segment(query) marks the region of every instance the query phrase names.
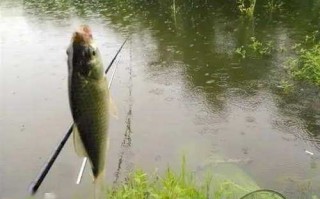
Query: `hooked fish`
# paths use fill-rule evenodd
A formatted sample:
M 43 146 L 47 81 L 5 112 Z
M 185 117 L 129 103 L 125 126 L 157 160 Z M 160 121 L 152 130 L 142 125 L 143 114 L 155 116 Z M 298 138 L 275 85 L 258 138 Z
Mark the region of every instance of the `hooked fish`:
M 109 118 L 108 116 L 109 92 L 100 53 L 93 40 L 91 31 L 89 27 L 83 24 L 78 30 L 73 33 L 71 43 L 67 50 L 68 60 L 68 70 L 69 74 L 68 83 L 70 108 L 74 122 L 73 129 L 73 136 L 75 149 L 78 155 L 89 158 L 94 179 L 95 180 L 104 173 L 106 155 L 107 139 L 107 133 Z

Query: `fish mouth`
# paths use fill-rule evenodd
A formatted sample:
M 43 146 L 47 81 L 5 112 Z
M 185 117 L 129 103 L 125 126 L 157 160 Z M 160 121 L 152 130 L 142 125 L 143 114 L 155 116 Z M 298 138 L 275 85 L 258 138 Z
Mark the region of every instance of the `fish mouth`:
M 74 48 L 77 48 L 84 57 L 91 58 L 95 56 L 96 54 L 97 48 L 93 40 L 92 33 L 92 32 L 89 26 L 87 25 L 81 25 L 74 33 L 72 37 L 72 44 Z
M 86 25 L 82 25 L 74 32 L 72 36 L 71 43 L 67 50 L 69 72 L 80 72 L 81 74 L 86 76 L 92 68 L 92 67 L 96 62 L 96 61 L 99 56 L 98 49 L 95 44 L 92 37 L 91 29 Z
M 72 37 L 72 43 L 77 43 L 85 45 L 91 45 L 91 44 L 93 41 L 92 32 L 89 26 L 87 25 L 81 25 L 74 33 Z

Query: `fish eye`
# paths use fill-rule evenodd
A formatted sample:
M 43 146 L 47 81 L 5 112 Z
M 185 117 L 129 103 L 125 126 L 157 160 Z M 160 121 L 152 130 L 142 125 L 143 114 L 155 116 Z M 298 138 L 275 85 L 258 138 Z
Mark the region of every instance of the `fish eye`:
M 92 53 L 93 57 L 94 56 L 96 55 L 96 51 L 93 50 Z
M 67 50 L 66 49 L 66 54 L 69 55 L 69 51 Z

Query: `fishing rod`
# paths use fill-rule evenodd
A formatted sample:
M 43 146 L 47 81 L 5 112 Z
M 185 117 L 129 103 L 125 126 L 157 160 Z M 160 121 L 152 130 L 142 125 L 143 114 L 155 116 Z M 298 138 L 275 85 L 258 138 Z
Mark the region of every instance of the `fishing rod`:
M 37 191 L 43 181 L 50 170 L 56 159 L 60 153 L 65 144 L 70 136 L 72 132 L 73 126 L 73 124 L 72 124 L 68 131 L 54 151 L 49 160 L 45 165 L 37 177 L 35 181 L 33 181 L 31 185 L 29 190 L 31 193 L 31 195 L 34 195 Z M 111 67 L 118 55 L 127 41 L 129 37 L 128 36 L 125 40 L 108 66 L 105 71 L 105 74 L 108 74 L 107 73 Z
M 86 157 L 84 157 L 82 162 L 78 176 L 76 182 L 76 184 L 80 184 L 84 171 L 87 161 L 88 158 Z M 110 81 L 108 85 L 108 89 L 110 89 L 111 86 L 114 78 L 115 73 L 117 69 L 118 64 L 116 64 L 115 68 L 111 77 Z M 119 64 L 119 61 L 118 62 Z

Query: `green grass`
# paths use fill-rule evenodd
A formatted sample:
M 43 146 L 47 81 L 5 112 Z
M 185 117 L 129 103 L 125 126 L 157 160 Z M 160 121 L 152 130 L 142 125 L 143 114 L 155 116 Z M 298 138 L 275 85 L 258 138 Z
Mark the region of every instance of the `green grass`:
M 156 173 L 149 175 L 141 170 L 137 170 L 128 176 L 128 178 L 121 184 L 108 190 L 107 197 L 105 198 L 120 199 L 206 199 L 210 198 L 217 199 L 238 199 L 248 193 L 254 191 L 256 187 L 251 185 L 251 184 L 247 187 L 242 186 L 231 179 L 219 176 L 207 174 L 202 180 L 198 179 L 190 172 L 186 170 L 184 159 L 183 161 L 180 172 L 176 173 L 169 169 L 168 168 L 163 177 L 160 176 Z M 262 196 L 261 199 L 276 199 L 277 197 Z M 243 181 L 247 181 L 247 179 L 242 179 Z
M 237 0 L 238 8 L 240 12 L 243 16 L 248 16 L 246 17 L 252 18 L 254 16 L 254 12 L 256 3 L 256 0 Z
M 149 198 L 160 199 L 173 198 L 183 198 L 187 199 L 196 198 L 201 199 L 208 198 L 208 187 L 210 183 L 210 180 L 205 181 L 202 186 L 197 186 L 194 180 L 192 175 L 186 173 L 185 160 L 183 160 L 180 173 L 177 175 L 170 169 L 168 168 L 163 178 L 156 173 L 150 176 L 141 170 L 137 170 L 131 174 L 130 174 L 125 183 L 123 183 L 117 187 L 113 188 L 108 191 L 109 198 L 120 199 L 138 199 Z
M 320 86 L 320 44 L 316 44 L 309 48 L 301 48 L 298 50 L 297 57 L 290 60 L 289 63 L 290 71 L 294 78 L 301 80 L 304 80 L 313 84 Z

